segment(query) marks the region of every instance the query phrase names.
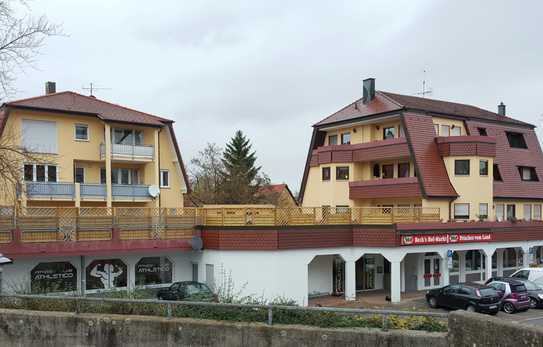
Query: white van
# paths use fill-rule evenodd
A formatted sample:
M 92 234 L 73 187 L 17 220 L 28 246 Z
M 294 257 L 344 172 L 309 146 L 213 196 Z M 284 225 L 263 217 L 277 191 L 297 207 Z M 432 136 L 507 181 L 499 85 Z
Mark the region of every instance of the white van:
M 539 278 L 543 277 L 543 267 L 534 267 L 532 268 L 522 268 L 513 273 L 510 277 L 517 278 L 521 280 L 528 280 L 533 281 Z

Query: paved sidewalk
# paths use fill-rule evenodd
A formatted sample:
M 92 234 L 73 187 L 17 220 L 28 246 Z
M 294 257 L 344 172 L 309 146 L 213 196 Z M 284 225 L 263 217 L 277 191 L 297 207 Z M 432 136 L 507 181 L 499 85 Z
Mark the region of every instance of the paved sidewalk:
M 326 296 L 310 299 L 308 304 L 311 306 L 336 307 L 366 308 L 379 309 L 385 308 L 394 309 L 417 310 L 427 310 L 428 306 L 426 305 L 425 296 L 426 291 L 420 291 L 404 293 L 401 294 L 401 302 L 397 304 L 393 304 L 385 299 L 389 295 L 389 291 L 381 290 L 372 291 L 358 292 L 355 301 L 345 301 L 343 296 Z

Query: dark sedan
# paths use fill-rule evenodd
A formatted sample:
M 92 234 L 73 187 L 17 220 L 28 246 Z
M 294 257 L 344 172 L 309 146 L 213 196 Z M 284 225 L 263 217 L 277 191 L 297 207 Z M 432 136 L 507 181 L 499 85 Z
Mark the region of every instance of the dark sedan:
M 497 314 L 500 308 L 500 298 L 497 292 L 492 288 L 487 286 L 476 284 L 456 284 L 428 291 L 426 295 L 426 299 L 429 305 L 434 308 L 439 307 L 454 309 L 462 309 L 473 312 L 487 313 L 493 315 Z
M 173 300 L 196 301 L 204 301 L 209 302 L 214 301 L 214 302 L 218 301 L 216 296 L 206 284 L 193 281 L 186 281 L 182 282 L 175 282 L 169 287 L 165 289 L 160 290 L 157 294 L 157 298 L 160 300 Z

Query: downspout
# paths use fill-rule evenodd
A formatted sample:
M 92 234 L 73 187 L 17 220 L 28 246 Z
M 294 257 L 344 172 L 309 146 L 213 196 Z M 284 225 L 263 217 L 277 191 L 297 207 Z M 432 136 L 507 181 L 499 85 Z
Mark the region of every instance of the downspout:
M 158 142 L 157 146 L 158 156 L 157 161 L 158 159 L 158 169 L 159 183 L 158 181 L 159 191 L 160 191 L 160 183 L 161 177 L 160 172 L 161 168 L 160 161 L 160 134 L 162 130 L 162 128 L 159 128 L 158 133 Z M 159 201 L 159 208 L 161 208 L 161 194 L 159 193 L 158 197 Z

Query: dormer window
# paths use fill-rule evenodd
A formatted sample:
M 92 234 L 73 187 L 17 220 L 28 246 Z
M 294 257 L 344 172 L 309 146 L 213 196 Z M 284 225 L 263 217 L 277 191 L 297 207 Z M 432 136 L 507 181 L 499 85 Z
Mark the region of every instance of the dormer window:
M 338 136 L 336 135 L 332 135 L 328 136 L 328 144 L 331 145 L 337 145 L 338 143 Z
M 501 174 L 499 170 L 498 164 L 493 164 L 493 177 L 494 181 L 503 181 Z
M 487 132 L 486 128 L 478 128 L 479 135 L 482 136 L 488 136 L 487 133 Z
M 538 179 L 536 171 L 534 167 L 527 167 L 519 166 L 518 168 L 520 176 L 523 181 L 538 181 Z
M 346 132 L 341 134 L 341 145 L 350 144 L 351 140 L 351 136 L 350 132 Z
M 394 127 L 387 127 L 383 128 L 383 138 L 384 140 L 388 139 L 392 139 L 395 138 L 396 134 L 396 128 Z
M 461 127 L 457 126 L 454 126 L 454 124 L 451 128 L 450 135 L 453 136 L 461 136 Z
M 527 149 L 527 145 L 525 141 L 524 137 L 522 133 L 508 132 L 506 132 L 506 134 L 510 147 L 514 148 L 518 148 Z

